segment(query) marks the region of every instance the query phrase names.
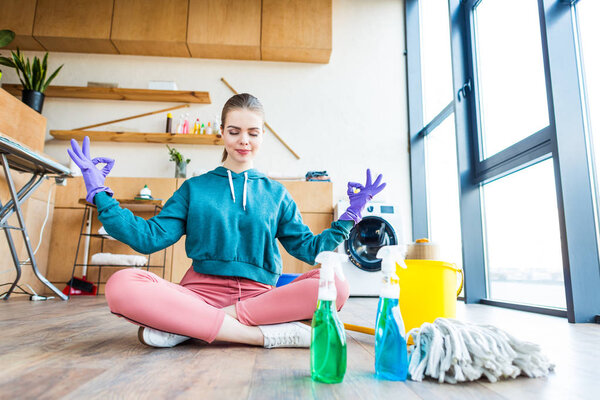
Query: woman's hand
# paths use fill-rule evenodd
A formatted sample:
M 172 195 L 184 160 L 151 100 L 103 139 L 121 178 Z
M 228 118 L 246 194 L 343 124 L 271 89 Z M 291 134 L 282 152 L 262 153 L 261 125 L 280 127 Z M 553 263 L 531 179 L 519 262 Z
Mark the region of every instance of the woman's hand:
M 67 149 L 68 154 L 78 167 L 81 169 L 87 192 L 86 200 L 90 203 L 94 204 L 93 200 L 95 195 L 101 191 L 105 191 L 112 196 L 113 194 L 112 190 L 104 185 L 105 178 L 111 170 L 114 164 L 114 159 L 103 157 L 97 157 L 91 160 L 89 148 L 90 142 L 89 137 L 85 136 L 81 149 L 76 141 L 71 138 L 71 149 Z M 106 164 L 100 171 L 95 165 L 102 163 Z
M 361 214 L 368 201 L 372 200 L 373 197 L 384 189 L 387 183 L 381 183 L 382 177 L 380 173 L 374 183 L 372 183 L 371 173 L 370 169 L 367 169 L 366 174 L 366 184 L 363 186 L 362 184 L 354 182 L 348 182 L 348 188 L 347 192 L 350 202 L 350 207 L 348 207 L 345 213 L 340 216 L 339 220 L 352 220 L 357 224 L 362 218 Z

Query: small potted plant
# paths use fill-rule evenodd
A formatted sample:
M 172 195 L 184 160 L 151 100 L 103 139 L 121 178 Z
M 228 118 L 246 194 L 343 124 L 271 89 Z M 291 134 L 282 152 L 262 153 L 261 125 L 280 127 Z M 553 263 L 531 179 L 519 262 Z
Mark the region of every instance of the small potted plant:
M 179 151 L 174 148 L 171 148 L 167 145 L 166 145 L 169 151 L 170 157 L 170 161 L 174 161 L 176 164 L 175 174 L 175 178 L 186 178 L 187 174 L 186 173 L 187 164 L 192 160 L 188 159 L 185 159 Z
M 6 46 L 12 42 L 14 40 L 15 34 L 13 31 L 9 30 L 0 30 L 0 48 L 2 48 Z M 0 80 L 2 76 L 2 73 L 0 70 Z
M 46 80 L 47 68 L 47 62 L 48 54 L 47 52 L 41 61 L 38 57 L 34 57 L 32 62 L 24 57 L 18 48 L 17 50 L 11 52 L 12 58 L 0 57 L 0 64 L 10 67 L 15 69 L 23 87 L 22 96 L 22 101 L 36 111 L 41 114 L 45 95 L 44 93 L 50 83 L 56 76 L 63 66 L 59 66 Z

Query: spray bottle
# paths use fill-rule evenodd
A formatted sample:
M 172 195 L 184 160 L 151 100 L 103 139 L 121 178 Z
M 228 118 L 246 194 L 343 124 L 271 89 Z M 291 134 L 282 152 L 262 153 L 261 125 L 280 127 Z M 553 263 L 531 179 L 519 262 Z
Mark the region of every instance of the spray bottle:
M 408 369 L 407 344 L 405 337 L 405 328 L 398 304 L 400 291 L 399 279 L 396 273 L 396 263 L 405 268 L 404 257 L 405 251 L 403 246 L 384 246 L 377 252 L 377 258 L 382 258 L 383 283 L 377 312 L 375 334 L 375 373 L 378 378 L 397 381 L 406 381 Z
M 335 285 L 334 273 L 337 273 L 339 278 L 344 280 L 340 262 L 348 257 L 342 254 L 329 251 L 318 253 L 315 261 L 321 264 L 317 306 L 312 320 L 311 351 L 311 376 L 313 380 L 326 383 L 338 383 L 342 381 L 346 370 L 347 353 L 346 346 L 346 337 L 344 327 L 338 317 L 336 303 L 337 291 Z

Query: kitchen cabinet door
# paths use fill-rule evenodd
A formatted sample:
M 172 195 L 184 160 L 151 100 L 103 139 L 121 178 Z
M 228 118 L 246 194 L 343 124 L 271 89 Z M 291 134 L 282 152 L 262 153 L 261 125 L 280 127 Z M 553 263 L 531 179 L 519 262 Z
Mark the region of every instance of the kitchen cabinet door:
M 36 4 L 36 0 L 2 0 L 0 3 L 0 29 L 5 29 L 12 30 L 16 34 L 15 38 L 6 48 L 10 49 L 33 50 L 41 51 L 45 49 L 42 46 L 33 36 L 33 27 L 35 15 Z M 3 55 L 8 56 L 5 52 Z
M 261 56 L 262 60 L 325 63 L 329 62 L 332 46 L 332 0 L 263 0 L 262 13 L 262 23 Z
M 129 54 L 174 57 L 190 57 L 186 43 L 188 0 L 115 0 L 111 39 L 121 54 Z
M 113 0 L 38 0 L 36 9 L 33 35 L 48 51 L 116 54 L 117 50 L 110 40 L 111 23 L 113 11 Z
M 260 60 L 261 12 L 261 0 L 190 0 L 190 5 L 187 35 L 187 43 L 192 57 L 206 58 Z
M 319 234 L 330 227 L 333 220 L 333 215 L 328 213 L 302 213 L 303 222 L 308 226 L 315 235 Z M 283 269 L 283 273 L 302 273 L 307 272 L 312 269 L 317 268 L 317 266 L 313 266 L 303 262 L 290 255 L 279 242 L 278 245 L 282 257 Z

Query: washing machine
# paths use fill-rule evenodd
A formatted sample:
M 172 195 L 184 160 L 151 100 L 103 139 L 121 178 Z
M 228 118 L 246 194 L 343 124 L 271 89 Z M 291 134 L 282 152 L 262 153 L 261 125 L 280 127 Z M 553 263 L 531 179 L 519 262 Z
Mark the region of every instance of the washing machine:
M 368 202 L 362 215 L 363 219 L 352 228 L 348 239 L 338 247 L 335 251 L 348 255 L 348 260 L 342 265 L 345 276 L 349 283 L 351 296 L 379 296 L 382 281 L 381 260 L 376 258 L 377 252 L 382 246 L 403 244 L 402 227 L 400 212 L 399 204 L 372 202 Z M 349 206 L 349 201 L 343 200 L 338 202 L 334 210 L 335 221 Z

